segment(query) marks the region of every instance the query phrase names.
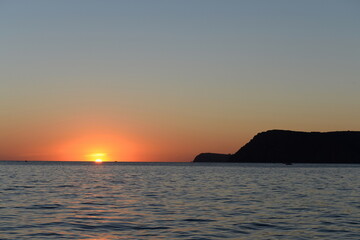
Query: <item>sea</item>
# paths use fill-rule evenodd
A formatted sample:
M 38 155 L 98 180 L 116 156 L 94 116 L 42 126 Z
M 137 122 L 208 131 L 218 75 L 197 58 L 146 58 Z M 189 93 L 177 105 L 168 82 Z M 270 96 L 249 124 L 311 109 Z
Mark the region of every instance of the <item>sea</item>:
M 88 239 L 99 240 L 122 239 L 186 239 L 199 240 L 222 239 L 247 239 L 252 240 L 281 239 L 292 240 L 315 239 L 360 239 L 360 165 L 327 165 L 297 164 L 289 165 L 277 164 L 213 163 L 107 163 L 98 164 L 85 162 L 19 162 L 1 161 L 0 166 L 0 240 L 53 239 Z

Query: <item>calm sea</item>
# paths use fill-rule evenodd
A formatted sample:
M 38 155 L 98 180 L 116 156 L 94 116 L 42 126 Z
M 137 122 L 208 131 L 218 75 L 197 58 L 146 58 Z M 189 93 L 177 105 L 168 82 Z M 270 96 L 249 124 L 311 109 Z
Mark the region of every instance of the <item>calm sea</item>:
M 360 239 L 360 165 L 306 165 L 254 164 L 162 163 L 105 163 L 96 165 L 92 163 L 26 162 L 0 162 L 0 239 L 104 239 L 247 239 L 300 239 Z

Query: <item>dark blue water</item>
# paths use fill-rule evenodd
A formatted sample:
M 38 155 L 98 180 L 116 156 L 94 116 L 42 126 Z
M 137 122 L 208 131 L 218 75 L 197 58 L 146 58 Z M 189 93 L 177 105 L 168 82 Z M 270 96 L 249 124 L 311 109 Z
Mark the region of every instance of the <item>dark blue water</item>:
M 0 162 L 0 239 L 171 239 L 353 239 L 360 239 L 360 165 L 295 165 L 289 166 L 274 164 L 267 165 L 186 163 L 160 164 L 143 164 L 107 163 L 98 165 L 91 163 L 82 163 Z

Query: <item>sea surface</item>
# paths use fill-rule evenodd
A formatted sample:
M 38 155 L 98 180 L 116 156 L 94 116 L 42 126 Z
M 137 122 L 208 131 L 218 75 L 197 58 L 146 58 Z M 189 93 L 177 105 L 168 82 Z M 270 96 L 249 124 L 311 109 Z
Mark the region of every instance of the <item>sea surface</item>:
M 3 162 L 0 165 L 0 240 L 27 239 L 169 239 L 196 239 L 200 240 L 217 239 L 284 239 L 288 240 L 295 239 L 360 239 L 360 165 L 306 165 L 296 164 L 289 166 L 278 164 L 237 164 L 191 163 L 105 163 L 101 164 L 87 163 L 33 162 Z

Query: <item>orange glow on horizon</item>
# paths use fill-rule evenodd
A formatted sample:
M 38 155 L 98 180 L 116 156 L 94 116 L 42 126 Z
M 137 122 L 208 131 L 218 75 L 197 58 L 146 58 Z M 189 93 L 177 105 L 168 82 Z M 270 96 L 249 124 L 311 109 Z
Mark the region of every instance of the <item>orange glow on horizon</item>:
M 87 157 L 89 161 L 95 161 L 97 163 L 101 163 L 105 161 L 108 161 L 107 157 L 106 159 L 107 154 L 105 153 L 92 153 L 94 154 L 90 154 L 85 157 Z
M 138 161 L 138 154 L 145 149 L 144 144 L 140 144 L 140 141 L 133 141 L 129 139 L 121 138 L 119 136 L 107 134 L 94 134 L 72 139 L 52 147 L 52 153 L 57 156 L 55 160 L 62 161 L 80 161 L 101 162 L 96 160 L 100 159 L 102 163 L 103 162 L 114 161 Z
M 109 160 L 105 158 L 107 157 L 106 156 L 107 154 L 105 153 L 94 153 L 86 155 L 87 159 L 90 161 L 94 161 L 98 163 L 102 162 L 106 160 Z

